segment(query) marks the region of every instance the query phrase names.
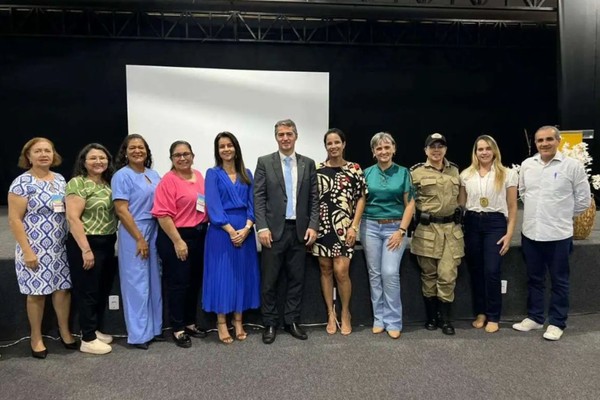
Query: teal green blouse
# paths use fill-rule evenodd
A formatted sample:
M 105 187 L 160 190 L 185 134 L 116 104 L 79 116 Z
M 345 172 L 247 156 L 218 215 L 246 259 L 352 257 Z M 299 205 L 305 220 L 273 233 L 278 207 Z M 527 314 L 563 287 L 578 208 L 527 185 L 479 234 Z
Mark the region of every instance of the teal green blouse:
M 408 192 L 408 200 L 414 199 L 414 192 L 409 170 L 394 163 L 389 169 L 383 170 L 376 164 L 366 169 L 364 173 L 368 189 L 367 200 L 365 210 L 363 216 L 368 219 L 401 219 L 403 215 L 406 205 L 404 202 L 404 194 Z

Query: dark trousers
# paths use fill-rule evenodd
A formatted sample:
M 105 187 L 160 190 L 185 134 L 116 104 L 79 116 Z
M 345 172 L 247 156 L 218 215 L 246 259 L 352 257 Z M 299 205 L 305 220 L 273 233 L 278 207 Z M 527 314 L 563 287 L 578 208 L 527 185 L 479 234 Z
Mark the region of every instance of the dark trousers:
M 178 228 L 178 232 L 188 247 L 188 257 L 184 262 L 177 258 L 173 242 L 162 229 L 159 229 L 156 242 L 159 255 L 162 261 L 163 274 L 166 284 L 166 291 L 170 322 L 173 332 L 182 331 L 187 325 L 194 325 L 196 321 L 199 298 L 199 293 L 202 282 L 204 257 L 204 246 L 207 224 L 202 224 L 192 228 Z
M 72 235 L 69 234 L 66 242 L 67 254 L 73 286 L 73 293 L 79 316 L 79 323 L 82 334 L 82 340 L 88 342 L 96 339 L 95 330 L 103 331 L 104 314 L 108 298 L 117 270 L 117 263 L 115 257 L 115 248 L 116 234 L 106 235 L 87 235 L 87 239 L 94 256 L 94 266 L 90 269 L 84 271 L 82 252 Z
M 501 313 L 502 302 L 501 285 L 501 271 L 502 257 L 499 253 L 501 246 L 496 243 L 506 234 L 507 226 L 506 218 L 503 213 L 496 212 L 490 213 L 467 212 L 464 220 L 465 234 L 465 248 L 466 260 L 470 271 L 473 296 L 473 306 L 475 315 L 484 314 L 490 322 L 499 322 Z
M 546 268 L 549 272 L 551 281 L 551 291 L 550 306 L 548 314 L 550 324 L 562 329 L 566 328 L 566 323 L 569 306 L 569 275 L 570 271 L 568 258 L 572 248 L 572 238 L 554 241 L 541 242 L 532 240 L 522 234 L 522 247 L 527 267 L 528 281 L 528 317 L 538 323 L 543 324 L 545 320 L 544 311 Z
M 284 322 L 288 324 L 299 322 L 304 280 L 306 251 L 305 244 L 298 240 L 295 223 L 287 221 L 281 239 L 273 242 L 271 248 L 262 247 L 261 264 L 262 278 L 261 295 L 262 300 L 261 309 L 264 326 L 277 326 L 279 318 L 277 307 L 278 284 L 280 273 L 283 268 L 287 278 L 286 293 L 284 309 Z

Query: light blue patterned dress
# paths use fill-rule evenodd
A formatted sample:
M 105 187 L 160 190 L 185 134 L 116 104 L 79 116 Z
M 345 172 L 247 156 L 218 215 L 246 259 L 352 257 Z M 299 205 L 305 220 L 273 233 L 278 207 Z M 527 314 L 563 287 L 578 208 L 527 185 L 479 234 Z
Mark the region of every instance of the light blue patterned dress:
M 72 287 L 66 252 L 65 242 L 68 230 L 65 212 L 55 212 L 53 208 L 53 196 L 59 196 L 64 201 L 66 182 L 62 175 L 55 173 L 52 181 L 39 180 L 27 172 L 15 178 L 10 187 L 8 192 L 27 199 L 27 206 L 23 221 L 25 232 L 30 244 L 38 259 L 39 267 L 34 270 L 26 267 L 23 258 L 23 252 L 19 244 L 16 245 L 15 262 L 17 279 L 21 293 L 28 295 L 47 295 L 59 290 L 64 290 Z

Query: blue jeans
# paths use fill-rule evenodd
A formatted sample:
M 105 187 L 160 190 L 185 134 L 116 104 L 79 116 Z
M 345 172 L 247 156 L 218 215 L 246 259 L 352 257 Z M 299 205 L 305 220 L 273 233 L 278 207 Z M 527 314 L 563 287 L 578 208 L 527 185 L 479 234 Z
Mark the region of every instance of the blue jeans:
M 501 271 L 502 257 L 499 253 L 501 246 L 496 243 L 506 234 L 507 226 L 507 220 L 503 213 L 498 212 L 490 213 L 466 212 L 464 224 L 465 230 L 465 249 L 467 262 L 471 275 L 474 309 L 475 315 L 484 314 L 490 322 L 499 322 L 501 313 L 502 300 L 501 289 Z
M 538 323 L 543 324 L 545 320 L 544 313 L 544 306 L 546 269 L 548 269 L 551 280 L 551 292 L 550 307 L 548 312 L 549 323 L 561 329 L 565 329 L 569 305 L 569 255 L 572 250 L 572 238 L 554 241 L 541 242 L 532 240 L 522 234 L 522 248 L 526 262 L 528 278 L 528 317 Z
M 400 278 L 400 264 L 407 242 L 405 237 L 400 247 L 393 251 L 389 251 L 386 247 L 390 236 L 400 228 L 400 222 L 380 224 L 375 220 L 365 220 L 361 221 L 360 238 L 364 248 L 369 276 L 374 320 L 373 326 L 383 328 L 387 330 L 402 330 L 402 312 Z

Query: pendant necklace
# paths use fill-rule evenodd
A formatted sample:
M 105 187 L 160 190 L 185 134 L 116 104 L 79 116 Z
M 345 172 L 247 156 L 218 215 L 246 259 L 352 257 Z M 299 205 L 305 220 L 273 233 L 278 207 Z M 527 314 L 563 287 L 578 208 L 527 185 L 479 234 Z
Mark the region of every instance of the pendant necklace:
M 486 189 L 482 190 L 482 178 L 479 174 L 479 179 L 480 197 L 479 201 L 481 206 L 485 208 L 489 205 L 489 200 L 487 196 L 486 197 L 487 192 L 489 177 L 491 173 L 491 169 L 487 174 L 485 180 L 486 181 L 485 188 Z

